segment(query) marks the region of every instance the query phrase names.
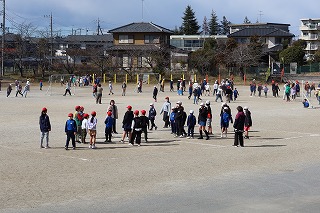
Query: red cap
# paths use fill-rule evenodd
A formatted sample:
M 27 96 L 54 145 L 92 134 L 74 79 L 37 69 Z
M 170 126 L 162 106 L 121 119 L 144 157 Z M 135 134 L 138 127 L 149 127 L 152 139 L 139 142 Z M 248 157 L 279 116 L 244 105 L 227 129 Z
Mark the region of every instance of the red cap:
M 73 113 L 69 113 L 68 116 L 69 117 L 73 117 Z
M 80 108 L 80 106 L 75 106 L 75 110 L 78 111 Z
M 47 112 L 47 108 L 43 107 L 45 108 L 42 108 L 42 112 Z
M 84 109 L 84 107 L 82 106 L 80 106 L 80 111 L 83 111 Z
M 84 118 L 88 118 L 89 116 L 86 112 L 83 116 Z
M 141 110 L 141 114 L 144 115 L 146 114 L 146 110 Z
M 111 116 L 112 114 L 111 110 L 110 112 L 109 110 L 107 113 L 108 116 Z
M 127 107 L 128 109 L 132 109 L 132 106 L 128 105 Z
M 94 111 L 92 111 L 91 114 L 92 116 L 96 116 L 96 112 Z
M 164 98 L 166 99 L 170 100 L 169 99 L 168 95 L 167 97 Z
M 139 115 L 139 110 L 135 110 L 134 113 L 135 115 Z

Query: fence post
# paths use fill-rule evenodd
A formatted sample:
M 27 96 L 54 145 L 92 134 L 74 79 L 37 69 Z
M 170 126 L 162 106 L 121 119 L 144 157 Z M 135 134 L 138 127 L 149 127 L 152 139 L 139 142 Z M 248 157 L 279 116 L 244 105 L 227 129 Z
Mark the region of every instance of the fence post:
M 106 78 L 106 74 L 104 74 L 103 77 L 103 81 L 105 84 Z
M 128 76 L 127 75 L 129 74 L 125 74 L 125 81 L 127 85 L 128 80 Z
M 114 74 L 114 84 L 116 84 L 117 80 L 117 74 Z
M 137 85 L 139 81 L 139 74 L 136 75 L 137 81 Z
M 150 75 L 148 73 L 148 86 L 150 83 Z

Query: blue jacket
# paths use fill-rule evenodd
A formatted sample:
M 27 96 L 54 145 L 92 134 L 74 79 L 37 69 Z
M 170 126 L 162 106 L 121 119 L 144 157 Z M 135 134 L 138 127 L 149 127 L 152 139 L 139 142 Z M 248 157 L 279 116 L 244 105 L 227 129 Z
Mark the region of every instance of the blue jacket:
M 196 117 L 192 114 L 190 114 L 187 119 L 187 126 L 195 126 L 196 124 Z
M 112 128 L 114 122 L 112 117 L 111 116 L 107 116 L 105 120 L 106 128 Z
M 73 132 L 77 132 L 77 128 L 75 120 L 71 119 L 69 119 L 66 121 L 65 128 L 65 132 L 71 131 Z

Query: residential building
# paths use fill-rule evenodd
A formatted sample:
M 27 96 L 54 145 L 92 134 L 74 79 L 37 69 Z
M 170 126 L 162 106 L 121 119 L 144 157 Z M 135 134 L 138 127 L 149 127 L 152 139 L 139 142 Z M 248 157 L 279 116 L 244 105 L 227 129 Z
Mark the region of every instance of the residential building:
M 311 59 L 313 54 L 320 48 L 320 18 L 316 18 L 312 19 L 311 18 L 309 19 L 300 19 L 300 32 L 301 30 L 300 37 L 298 37 L 302 40 L 305 40 L 307 45 L 305 49 L 307 58 L 310 59 Z
M 295 35 L 289 32 L 289 24 L 264 23 L 259 23 L 255 24 L 248 24 L 234 25 L 230 25 L 230 33 L 227 37 L 235 39 L 239 43 L 250 43 L 250 38 L 254 36 L 258 36 L 260 40 L 266 47 L 266 52 L 270 52 L 282 50 L 282 44 L 286 39 L 290 44 L 292 41 L 292 39 Z
M 107 52 L 113 56 L 113 66 L 120 70 L 124 69 L 134 71 L 150 71 L 156 63 L 155 53 L 163 59 L 164 57 L 168 68 L 170 65 L 170 37 L 173 33 L 172 31 L 151 22 L 141 22 L 137 23 L 132 23 L 107 31 L 113 34 L 113 46 L 107 49 Z

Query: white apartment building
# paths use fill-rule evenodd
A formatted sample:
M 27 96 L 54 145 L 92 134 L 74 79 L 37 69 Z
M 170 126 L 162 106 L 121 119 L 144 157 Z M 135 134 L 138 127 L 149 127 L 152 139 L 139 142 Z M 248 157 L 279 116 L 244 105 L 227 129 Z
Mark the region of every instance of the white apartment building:
M 300 39 L 306 41 L 307 45 L 305 49 L 306 53 L 306 57 L 309 59 L 320 47 L 320 18 L 317 18 L 313 19 L 310 18 L 306 19 L 300 19 L 301 22 L 300 27 L 300 31 L 301 31 L 300 35 Z

